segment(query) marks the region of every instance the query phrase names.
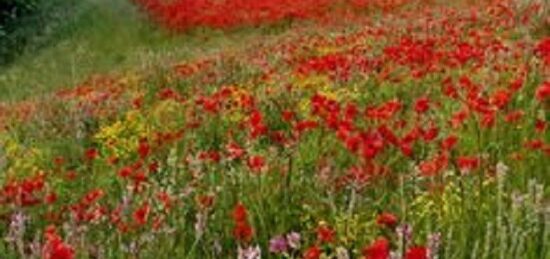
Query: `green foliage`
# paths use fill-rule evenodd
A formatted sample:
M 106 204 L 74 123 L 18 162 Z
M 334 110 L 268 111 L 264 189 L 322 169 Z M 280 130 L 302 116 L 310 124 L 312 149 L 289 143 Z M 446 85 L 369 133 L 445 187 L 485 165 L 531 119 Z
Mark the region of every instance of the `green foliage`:
M 70 0 L 66 1 L 58 0 L 8 0 L 0 3 L 0 65 L 6 65 L 10 63 L 23 52 L 42 48 L 55 38 L 61 27 L 66 25 L 65 20 L 69 15 L 74 13 L 75 9 L 78 5 L 78 1 Z

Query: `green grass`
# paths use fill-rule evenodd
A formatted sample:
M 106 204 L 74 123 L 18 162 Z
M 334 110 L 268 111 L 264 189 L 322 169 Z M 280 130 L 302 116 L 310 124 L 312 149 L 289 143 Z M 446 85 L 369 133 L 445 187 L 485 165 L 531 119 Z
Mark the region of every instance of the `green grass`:
M 45 94 L 61 87 L 74 86 L 91 75 L 98 74 L 110 74 L 124 71 L 169 65 L 175 62 L 212 53 L 221 48 L 226 49 L 238 46 L 259 33 L 257 29 L 244 29 L 227 33 L 209 30 L 199 30 L 189 33 L 177 34 L 166 31 L 151 23 L 146 16 L 126 0 L 84 0 L 77 4 L 76 12 L 64 18 L 64 26 L 58 26 L 45 37 L 50 37 L 46 46 L 36 49 L 31 47 L 11 64 L 0 69 L 0 101 L 15 101 Z

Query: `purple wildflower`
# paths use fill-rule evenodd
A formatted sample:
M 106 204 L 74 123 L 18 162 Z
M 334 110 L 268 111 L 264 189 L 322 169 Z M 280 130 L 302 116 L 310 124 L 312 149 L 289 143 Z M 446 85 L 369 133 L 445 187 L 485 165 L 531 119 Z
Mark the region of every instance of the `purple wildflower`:
M 269 251 L 273 253 L 283 253 L 287 252 L 288 248 L 287 240 L 282 236 L 276 236 L 269 241 Z

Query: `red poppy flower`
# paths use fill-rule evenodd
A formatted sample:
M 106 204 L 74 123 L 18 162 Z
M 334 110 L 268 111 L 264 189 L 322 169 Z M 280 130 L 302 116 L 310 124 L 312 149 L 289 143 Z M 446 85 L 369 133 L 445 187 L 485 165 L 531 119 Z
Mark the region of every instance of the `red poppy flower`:
M 147 157 L 150 153 L 151 149 L 149 144 L 147 140 L 145 139 L 143 139 L 139 141 L 138 149 L 138 153 L 141 159 L 143 159 Z
M 478 157 L 474 156 L 462 156 L 457 158 L 457 163 L 460 170 L 465 171 L 469 171 L 474 170 L 478 167 L 480 162 Z
M 546 121 L 538 119 L 537 119 L 535 123 L 535 127 L 537 132 L 540 133 L 544 132 L 546 128 Z
M 245 154 L 245 150 L 235 143 L 231 143 L 226 146 L 226 149 L 228 153 L 228 157 L 233 160 L 233 159 L 237 159 L 241 157 Z
M 132 104 L 135 109 L 139 109 L 143 106 L 143 102 L 144 100 L 142 96 L 141 96 L 134 98 L 132 102 Z
M 49 251 L 44 257 L 46 259 L 72 259 L 76 256 L 75 255 L 74 249 L 70 246 L 62 242 L 54 242 L 50 243 L 51 247 Z
M 481 126 L 485 128 L 491 128 L 494 126 L 495 122 L 496 113 L 494 112 L 486 112 L 488 113 L 484 113 L 481 118 Z
M 81 202 L 83 204 L 87 206 L 88 206 L 102 198 L 105 194 L 105 192 L 101 189 L 95 189 L 90 191 L 84 196 L 84 197 Z
M 57 198 L 57 194 L 55 192 L 51 192 L 49 193 L 45 196 L 44 201 L 47 204 L 52 204 L 56 202 Z
M 437 137 L 439 133 L 439 129 L 435 126 L 432 126 L 426 130 L 422 130 L 422 136 L 424 140 L 424 141 L 429 142 L 433 140 Z
M 251 114 L 249 119 L 250 125 L 254 127 L 259 125 L 262 124 L 263 120 L 263 117 L 260 111 L 256 110 L 254 110 Z
M 93 148 L 89 148 L 85 153 L 85 156 L 87 160 L 92 161 L 96 159 L 99 155 L 99 151 L 97 149 Z
M 334 238 L 335 232 L 334 230 L 327 226 L 321 226 L 317 228 L 317 238 L 319 242 L 324 243 L 329 243 L 333 242 Z
M 162 100 L 173 99 L 177 98 L 178 96 L 178 94 L 174 89 L 170 88 L 164 88 L 158 92 L 158 98 Z
M 535 96 L 536 96 L 537 100 L 539 100 L 541 103 L 550 97 L 550 81 L 547 81 L 537 88 Z
M 441 148 L 444 150 L 448 151 L 452 149 L 456 145 L 458 141 L 458 137 L 454 135 L 450 135 L 443 139 L 441 143 Z
M 447 78 L 442 82 L 443 84 L 443 94 L 448 97 L 454 99 L 458 98 L 459 96 L 458 91 L 453 84 L 452 80 L 451 78 Z
M 55 158 L 54 159 L 54 164 L 58 167 L 62 166 L 65 162 L 65 161 L 64 157 L 59 156 Z
M 150 207 L 148 203 L 145 203 L 133 213 L 133 217 L 134 221 L 137 225 L 144 225 L 147 223 L 150 211 Z
M 113 166 L 117 164 L 120 160 L 119 157 L 115 156 L 117 155 L 114 155 L 110 156 L 107 160 L 107 161 L 109 165 L 113 165 Z
M 389 227 L 391 228 L 395 226 L 398 222 L 398 217 L 393 214 L 388 212 L 384 212 L 380 214 L 377 217 L 376 221 L 378 225 L 383 226 Z
M 248 216 L 246 207 L 241 203 L 239 203 L 234 207 L 233 212 L 233 218 L 235 222 L 242 222 L 247 220 L 247 216 Z
M 420 246 L 413 246 L 408 249 L 406 253 L 406 259 L 428 259 L 428 250 L 426 247 Z
M 311 247 L 307 248 L 303 255 L 304 259 L 319 259 L 321 255 L 321 249 L 317 246 L 313 246 Z
M 413 147 L 411 143 L 400 143 L 399 146 L 399 148 L 403 155 L 407 157 L 412 157 L 413 153 Z
M 294 128 L 299 133 L 301 133 L 307 130 L 315 129 L 318 125 L 318 123 L 314 121 L 309 120 L 306 120 L 298 122 Z
M 418 99 L 417 99 L 415 103 L 415 111 L 418 113 L 423 113 L 427 112 L 430 108 L 430 102 L 428 98 L 427 97 L 423 97 Z
M 250 169 L 254 172 L 256 172 L 256 173 L 261 171 L 265 165 L 265 159 L 261 156 L 259 156 L 255 155 L 257 156 L 252 156 L 249 158 L 247 163 Z
M 130 176 L 133 172 L 133 168 L 128 166 L 121 168 L 118 173 L 118 176 L 123 177 L 121 178 L 126 178 Z
M 71 170 L 72 171 L 68 171 L 65 175 L 66 179 L 70 181 L 71 181 L 75 180 L 77 176 L 76 172 Z
M 362 253 L 365 258 L 366 259 L 389 259 L 390 253 L 390 246 L 389 242 L 386 238 L 382 237 L 380 237 L 369 246 L 363 249 Z
M 550 65 L 550 37 L 545 37 L 547 38 L 542 39 L 537 45 L 535 49 L 535 53 L 541 57 L 546 65 Z
M 295 116 L 294 112 L 293 112 L 289 110 L 286 110 L 282 112 L 282 117 L 283 121 L 288 122 L 290 122 Z
M 394 133 L 387 125 L 383 124 L 384 125 L 379 126 L 377 130 L 387 141 L 394 145 L 399 145 L 399 140 L 397 136 Z
M 506 90 L 499 90 L 495 92 L 491 98 L 490 102 L 498 108 L 498 109 L 502 109 L 510 102 L 511 98 L 511 93 Z
M 517 110 L 513 111 L 509 112 L 511 113 L 506 114 L 505 119 L 506 122 L 509 123 L 515 123 L 521 120 L 522 118 L 525 114 L 522 110 Z
M 253 230 L 251 226 L 246 222 L 237 222 L 233 230 L 233 234 L 235 239 L 239 241 L 248 242 L 250 241 L 253 235 Z
M 525 142 L 524 145 L 526 148 L 534 150 L 538 149 L 542 149 L 544 145 L 544 142 L 542 140 L 536 139 L 534 140 L 530 140 Z
M 150 163 L 148 167 L 150 173 L 154 173 L 158 172 L 159 166 L 159 165 L 158 161 L 154 161 Z

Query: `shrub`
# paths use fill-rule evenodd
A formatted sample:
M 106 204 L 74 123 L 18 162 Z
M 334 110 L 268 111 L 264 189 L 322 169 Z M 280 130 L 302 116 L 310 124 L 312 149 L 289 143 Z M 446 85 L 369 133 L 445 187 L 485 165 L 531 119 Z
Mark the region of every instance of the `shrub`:
M 72 0 L 3 0 L 0 4 L 0 65 L 5 65 L 11 62 L 17 56 L 30 46 L 36 47 L 40 47 L 40 38 L 50 33 L 51 26 L 60 21 L 70 12 L 72 7 L 76 1 Z

